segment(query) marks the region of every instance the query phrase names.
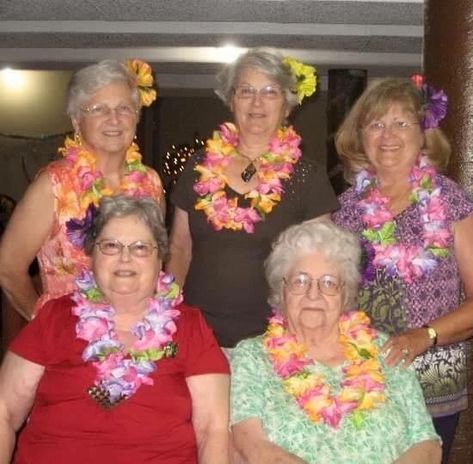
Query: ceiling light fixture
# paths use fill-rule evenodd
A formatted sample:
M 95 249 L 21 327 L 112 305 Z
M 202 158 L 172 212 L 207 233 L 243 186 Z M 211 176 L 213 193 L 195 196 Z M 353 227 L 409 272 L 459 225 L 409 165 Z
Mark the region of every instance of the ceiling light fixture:
M 18 70 L 14 70 L 10 68 L 5 68 L 0 71 L 0 76 L 5 86 L 11 89 L 18 89 L 22 88 L 25 84 L 26 80 L 23 72 Z

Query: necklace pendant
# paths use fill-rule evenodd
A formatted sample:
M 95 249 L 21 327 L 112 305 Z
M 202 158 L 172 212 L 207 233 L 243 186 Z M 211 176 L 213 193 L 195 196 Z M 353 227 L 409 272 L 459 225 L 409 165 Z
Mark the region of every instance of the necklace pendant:
M 246 183 L 250 181 L 256 172 L 256 168 L 252 161 L 242 172 L 241 175 L 242 180 Z

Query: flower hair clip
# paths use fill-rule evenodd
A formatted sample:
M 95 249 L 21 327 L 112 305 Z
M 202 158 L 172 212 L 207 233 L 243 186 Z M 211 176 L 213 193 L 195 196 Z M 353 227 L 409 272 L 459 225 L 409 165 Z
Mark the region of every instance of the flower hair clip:
M 447 113 L 448 102 L 448 98 L 446 94 L 443 90 L 437 90 L 433 87 L 427 84 L 425 85 L 423 76 L 419 74 L 416 74 L 410 77 L 413 84 L 418 90 L 420 92 L 423 103 L 424 116 L 422 120 L 422 126 L 424 130 L 438 128 L 440 123 L 445 117 Z
M 302 62 L 290 57 L 283 58 L 283 64 L 289 67 L 291 72 L 296 79 L 296 84 L 294 89 L 293 89 L 297 96 L 298 103 L 300 104 L 304 98 L 310 96 L 315 93 L 317 81 L 316 70 L 313 66 L 303 64 Z
M 446 94 L 443 90 L 437 90 L 428 84 L 424 84 L 421 90 L 424 103 L 424 115 L 422 123 L 424 130 L 429 129 L 433 129 L 439 127 L 439 123 L 444 119 L 447 113 L 448 102 L 448 98 Z
M 149 64 L 143 61 L 135 59 L 136 60 L 128 60 L 126 63 L 129 71 L 136 76 L 136 81 L 139 93 L 139 100 L 140 106 L 150 106 L 154 102 L 157 97 L 157 91 L 153 87 L 154 80 L 152 74 L 152 70 Z

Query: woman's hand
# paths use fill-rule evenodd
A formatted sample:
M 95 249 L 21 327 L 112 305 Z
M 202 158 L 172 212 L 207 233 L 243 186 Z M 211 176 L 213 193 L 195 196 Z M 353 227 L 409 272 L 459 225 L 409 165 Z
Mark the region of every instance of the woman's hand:
M 388 341 L 382 346 L 382 352 L 385 353 L 385 361 L 387 366 L 392 368 L 401 363 L 404 367 L 408 367 L 418 355 L 422 354 L 430 348 L 432 344 L 432 340 L 430 339 L 426 328 L 418 328 L 414 329 L 410 329 L 403 333 L 395 336 L 390 337 Z

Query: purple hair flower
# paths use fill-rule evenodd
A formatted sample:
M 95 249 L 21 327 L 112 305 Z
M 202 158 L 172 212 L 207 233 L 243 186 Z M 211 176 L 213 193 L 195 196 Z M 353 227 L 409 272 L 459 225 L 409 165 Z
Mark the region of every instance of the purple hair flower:
M 443 90 L 437 90 L 425 83 L 422 87 L 421 91 L 423 95 L 424 105 L 424 117 L 422 123 L 423 129 L 433 129 L 439 127 L 439 123 L 444 119 L 447 113 L 448 102 L 448 98 Z
M 71 219 L 66 222 L 66 234 L 68 239 L 75 247 L 79 248 L 83 248 L 85 240 L 86 234 L 93 224 L 95 218 L 97 214 L 97 209 L 93 203 L 90 203 L 86 211 L 86 213 L 83 219 Z

